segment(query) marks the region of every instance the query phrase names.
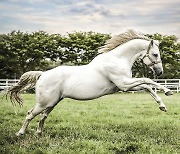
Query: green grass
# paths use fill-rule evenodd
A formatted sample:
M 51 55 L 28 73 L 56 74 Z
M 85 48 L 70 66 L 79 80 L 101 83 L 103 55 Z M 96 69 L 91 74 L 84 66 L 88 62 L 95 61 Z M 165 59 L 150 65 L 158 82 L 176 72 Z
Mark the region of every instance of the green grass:
M 10 153 L 18 154 L 44 154 L 42 153 L 51 154 L 119 154 L 133 153 L 152 154 L 176 154 L 180 153 L 180 94 L 175 94 L 171 97 L 167 97 L 162 94 L 160 94 L 169 111 L 167 112 L 161 112 L 153 99 L 147 93 L 137 93 L 133 94 L 123 93 L 103 97 L 92 101 L 77 101 L 69 99 L 65 99 L 59 103 L 49 116 L 45 123 L 45 128 L 43 134 L 40 136 L 34 135 L 39 117 L 36 117 L 30 124 L 27 134 L 18 138 L 14 135 L 20 128 L 28 110 L 35 105 L 35 95 L 23 95 L 25 102 L 23 108 L 16 107 L 15 110 L 12 106 L 11 103 L 4 100 L 1 101 L 0 106 L 0 154 L 12 154 Z M 16 109 L 17 115 L 14 113 Z

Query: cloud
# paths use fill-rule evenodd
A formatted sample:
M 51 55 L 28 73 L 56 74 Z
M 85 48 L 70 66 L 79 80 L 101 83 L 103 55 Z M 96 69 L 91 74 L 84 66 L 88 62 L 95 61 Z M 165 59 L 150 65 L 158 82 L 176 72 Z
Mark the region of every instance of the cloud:
M 168 34 L 174 34 L 171 32 L 175 31 L 172 29 L 176 29 L 178 28 L 174 26 L 179 24 L 177 23 L 180 23 L 180 14 L 178 6 L 179 6 L 180 2 L 176 0 L 168 1 L 156 1 L 152 0 L 144 1 L 137 0 L 135 1 L 131 1 L 122 5 L 116 3 L 112 3 L 108 5 L 106 5 L 106 9 L 110 9 L 112 17 L 108 20 L 112 23 L 110 25 L 113 32 L 117 29 L 125 29 L 122 27 L 133 27 L 144 30 L 148 32 L 164 32 Z M 176 30 L 176 35 L 180 36 L 179 32 L 177 31 Z
M 99 13 L 103 15 L 106 15 L 110 12 L 103 7 L 103 6 L 90 1 L 82 1 L 84 2 L 80 2 L 71 6 L 71 7 L 68 11 L 71 13 L 79 14 L 83 14 L 88 15 L 86 14 L 90 15 L 94 13 Z
M 87 23 L 103 19 L 110 15 L 110 11 L 104 8 L 103 6 L 90 1 L 79 1 L 81 2 L 71 4 L 71 5 L 66 6 L 62 8 L 62 6 L 57 7 L 58 10 L 61 10 L 56 13 L 58 14 L 63 14 L 66 18 L 70 18 L 80 22 L 87 22 Z
M 134 28 L 140 31 L 144 31 L 150 33 L 154 33 L 158 32 L 166 34 L 174 34 L 180 37 L 179 27 L 180 19 L 179 0 L 158 0 L 146 0 L 148 1 L 140 0 L 127 0 L 129 1 L 121 0 L 86 0 L 88 1 L 80 0 L 26 0 L 28 1 L 20 0 L 2 0 L 0 3 L 0 20 L 2 21 L 0 27 L 0 32 L 4 32 L 10 30 L 18 29 L 28 31 L 44 30 L 49 32 L 56 33 L 64 33 L 72 31 L 94 31 L 104 33 L 111 33 L 116 34 L 128 28 Z M 9 21 L 5 20 L 5 18 L 11 20 Z

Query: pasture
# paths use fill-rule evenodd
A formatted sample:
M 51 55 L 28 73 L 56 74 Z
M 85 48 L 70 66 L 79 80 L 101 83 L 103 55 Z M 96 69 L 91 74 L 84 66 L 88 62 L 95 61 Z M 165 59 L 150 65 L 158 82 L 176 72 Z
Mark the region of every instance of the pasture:
M 35 94 L 23 94 L 24 102 L 25 102 L 23 108 L 17 107 L 14 109 L 9 101 L 1 100 L 0 107 L 0 154 L 24 154 L 28 153 L 35 154 L 122 154 L 130 153 L 149 154 L 173 154 L 180 153 L 180 94 L 175 93 L 174 95 L 170 97 L 164 96 L 164 94 L 159 94 L 168 108 L 168 112 L 164 112 L 160 111 L 157 104 L 149 94 L 143 93 L 137 93 L 133 94 L 127 93 L 121 93 L 102 97 L 98 99 L 90 101 L 77 101 L 69 99 L 65 99 L 58 104 L 49 116 L 45 123 L 45 128 L 43 134 L 40 136 L 34 134 L 36 130 L 39 116 L 34 119 L 30 124 L 28 131 L 25 136 L 16 137 L 15 134 L 20 128 L 27 112 L 30 108 L 34 106 L 35 98 Z M 14 113 L 16 109 L 17 115 Z

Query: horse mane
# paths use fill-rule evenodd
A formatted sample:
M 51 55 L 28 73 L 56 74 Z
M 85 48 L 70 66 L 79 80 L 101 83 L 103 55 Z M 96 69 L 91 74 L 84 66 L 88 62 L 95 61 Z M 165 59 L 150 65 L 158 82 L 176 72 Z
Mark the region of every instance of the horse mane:
M 137 32 L 131 29 L 129 30 L 128 30 L 125 32 L 118 35 L 113 36 L 112 38 L 106 41 L 104 46 L 101 47 L 98 51 L 99 53 L 103 53 L 111 51 L 113 49 L 114 49 L 119 46 L 131 40 L 136 39 L 138 39 L 151 40 L 142 33 L 138 32 Z

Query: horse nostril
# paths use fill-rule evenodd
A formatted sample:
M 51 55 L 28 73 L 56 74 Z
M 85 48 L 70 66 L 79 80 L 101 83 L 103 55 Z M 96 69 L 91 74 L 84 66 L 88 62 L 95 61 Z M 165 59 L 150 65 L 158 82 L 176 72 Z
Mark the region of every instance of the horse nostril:
M 158 76 L 162 75 L 163 73 L 161 70 L 158 74 Z

